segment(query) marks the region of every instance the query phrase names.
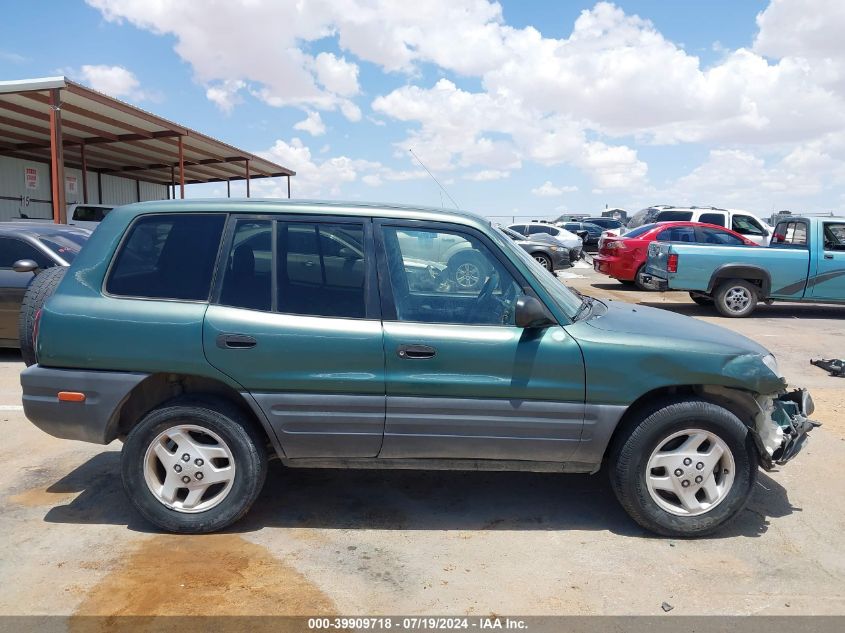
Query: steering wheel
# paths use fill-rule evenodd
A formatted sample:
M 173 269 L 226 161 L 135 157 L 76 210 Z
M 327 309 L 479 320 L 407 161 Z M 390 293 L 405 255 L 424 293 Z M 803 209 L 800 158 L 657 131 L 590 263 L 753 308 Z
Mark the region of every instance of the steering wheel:
M 470 318 L 474 320 L 485 311 L 487 306 L 493 298 L 493 293 L 498 285 L 499 281 L 499 275 L 496 270 L 492 270 L 481 289 L 476 299 L 475 305 L 470 314 Z

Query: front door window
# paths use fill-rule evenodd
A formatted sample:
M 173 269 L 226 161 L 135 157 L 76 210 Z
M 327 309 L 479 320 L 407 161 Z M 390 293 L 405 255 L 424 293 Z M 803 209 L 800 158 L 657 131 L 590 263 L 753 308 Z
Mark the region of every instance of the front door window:
M 389 227 L 384 228 L 389 274 L 398 320 L 427 323 L 449 323 L 469 325 L 514 325 L 514 308 L 523 290 L 506 268 L 477 238 L 457 232 Z

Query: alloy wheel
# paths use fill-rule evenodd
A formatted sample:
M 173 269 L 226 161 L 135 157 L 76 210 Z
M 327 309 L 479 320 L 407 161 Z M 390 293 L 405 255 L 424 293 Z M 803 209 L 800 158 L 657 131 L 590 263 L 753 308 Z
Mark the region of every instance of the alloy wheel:
M 648 491 L 653 501 L 664 510 L 676 516 L 697 516 L 710 511 L 726 498 L 734 484 L 735 468 L 733 456 L 727 444 L 716 434 L 700 429 L 689 429 L 674 433 L 661 441 L 649 458 L 646 466 L 645 479 Z
M 236 468 L 232 450 L 220 436 L 208 429 L 192 424 L 180 424 L 161 432 L 148 446 L 144 460 L 144 477 L 150 491 L 160 503 L 179 512 L 194 513 L 206 511 L 221 503 L 231 491 L 235 476 Z

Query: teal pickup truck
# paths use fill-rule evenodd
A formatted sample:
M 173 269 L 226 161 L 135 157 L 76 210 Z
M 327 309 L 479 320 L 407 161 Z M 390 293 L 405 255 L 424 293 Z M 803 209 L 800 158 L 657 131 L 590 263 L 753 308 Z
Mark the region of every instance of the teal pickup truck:
M 646 286 L 654 290 L 688 290 L 695 303 L 714 306 L 725 317 L 744 317 L 750 315 L 760 301 L 768 303 L 775 301 L 833 303 L 845 303 L 845 217 L 788 217 L 778 222 L 769 248 L 732 247 L 677 243 L 653 242 L 649 248 L 644 281 Z

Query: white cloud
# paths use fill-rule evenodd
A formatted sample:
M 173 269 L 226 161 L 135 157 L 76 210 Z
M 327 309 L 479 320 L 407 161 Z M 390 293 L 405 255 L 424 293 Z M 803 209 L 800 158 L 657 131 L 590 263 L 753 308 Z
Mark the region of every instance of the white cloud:
M 189 2 L 174 0 L 86 0 L 109 21 L 127 20 L 139 28 L 174 37 L 176 53 L 189 64 L 215 104 L 229 111 L 248 93 L 274 106 L 295 106 L 312 111 L 339 110 L 351 122 L 364 116 L 353 99 L 362 94 L 358 62 L 367 62 L 386 72 L 405 72 L 409 84 L 372 100 L 374 113 L 408 128 L 396 151 L 403 156 L 411 146 L 433 170 L 476 174 L 514 171 L 529 162 L 572 165 L 589 175 L 596 190 L 618 193 L 676 191 L 675 185 L 703 191 L 716 164 L 731 163 L 747 178 L 776 176 L 795 168 L 798 191 L 824 190 L 838 181 L 836 166 L 845 161 L 838 135 L 845 129 L 845 4 L 837 0 L 773 0 L 757 17 L 758 32 L 751 47 L 720 51 L 720 59 L 708 64 L 659 32 L 653 23 L 604 1 L 582 11 L 565 37 L 546 37 L 535 27 L 516 28 L 507 24 L 500 4 L 486 0 L 432 0 L 422 3 L 399 3 L 388 0 L 269 0 Z M 649 170 L 635 148 L 643 144 L 698 143 L 714 154 L 685 180 L 660 186 L 648 182 Z M 416 85 L 422 64 L 432 64 L 449 77 L 427 86 Z M 355 170 L 372 183 L 386 179 L 378 170 Z M 824 164 L 824 175 L 813 176 L 808 164 Z M 326 41 L 338 51 L 310 53 Z M 737 190 L 753 191 L 753 183 L 735 181 Z
M 493 181 L 507 178 L 511 175 L 509 171 L 497 170 L 481 170 L 464 175 L 464 179 L 478 182 Z
M 149 100 L 154 101 L 160 99 L 156 94 L 143 91 L 137 77 L 129 70 L 121 66 L 97 65 L 83 65 L 76 74 L 78 74 L 82 82 L 94 89 L 113 97 L 139 101 Z
M 358 80 L 358 65 L 349 62 L 344 58 L 339 58 L 331 53 L 324 52 L 317 55 L 314 62 L 318 81 L 329 91 L 345 97 L 354 96 L 360 91 Z
M 361 120 L 362 116 L 361 110 L 354 102 L 347 100 L 342 100 L 340 103 L 340 110 L 344 117 L 351 122 L 357 122 Z
M 289 143 L 279 138 L 269 150 L 258 152 L 261 156 L 295 170 L 296 174 L 292 181 L 292 187 L 296 198 L 323 198 L 329 196 L 337 197 L 343 190 L 344 185 L 360 180 L 370 186 L 376 187 L 382 185 L 384 181 L 403 181 L 427 178 L 426 172 L 422 170 L 398 170 L 385 166 L 379 162 L 340 156 L 323 159 L 315 159 L 309 147 L 303 143 L 301 139 L 294 137 Z M 256 180 L 258 195 L 273 197 L 286 197 L 286 185 Z
M 532 194 L 539 197 L 556 197 L 561 196 L 565 193 L 569 193 L 578 191 L 578 186 L 563 186 L 559 187 L 554 185 L 552 182 L 547 180 L 540 186 L 531 190 Z
M 319 113 L 315 111 L 308 111 L 306 119 L 305 119 L 294 124 L 294 129 L 305 131 L 314 136 L 320 136 L 326 133 L 326 128 Z
M 206 90 L 206 97 L 220 108 L 225 113 L 231 113 L 235 106 L 242 102 L 241 92 L 246 86 L 245 82 L 238 80 L 226 80 L 215 85 L 208 86 Z

